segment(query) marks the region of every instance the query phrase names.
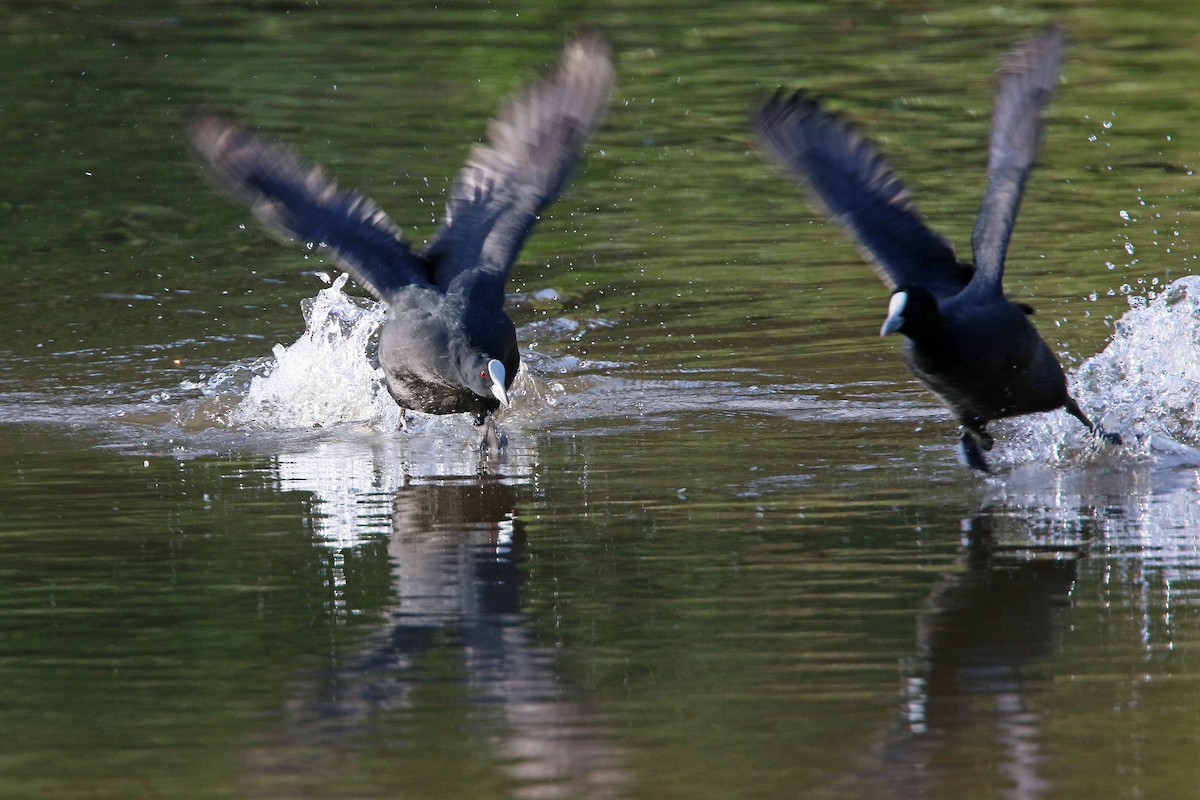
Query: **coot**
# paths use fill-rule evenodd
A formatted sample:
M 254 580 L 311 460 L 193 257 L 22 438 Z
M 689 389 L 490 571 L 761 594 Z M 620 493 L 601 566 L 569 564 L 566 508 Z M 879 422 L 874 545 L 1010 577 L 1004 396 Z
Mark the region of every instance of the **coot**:
M 580 156 L 581 147 L 598 126 L 611 90 L 614 72 L 607 43 L 599 32 L 588 28 L 566 43 L 556 71 L 513 96 L 489 125 L 487 143 L 475 145 L 454 184 L 437 232 L 422 253 L 413 250 L 377 203 L 356 192 L 343 190 L 319 167 L 305 164 L 291 149 L 262 138 L 214 113 L 192 112 L 185 126 L 192 151 L 219 189 L 251 208 L 256 217 L 281 240 L 325 247 L 356 280 L 388 306 L 388 316 L 380 336 L 378 356 L 390 394 L 404 408 L 435 414 L 470 413 L 478 424 L 508 400 L 508 390 L 521 364 L 514 325 L 504 310 L 504 283 L 519 251 L 542 211 L 559 195 Z
M 885 284 L 893 291 L 881 335 L 903 333 L 903 355 L 913 374 L 951 409 L 962 425 L 959 454 L 966 465 L 988 472 L 983 453 L 995 444 L 985 427 L 992 420 L 1063 408 L 1105 441 L 1119 445 L 1121 438 L 1094 425 L 1069 394 L 1063 368 L 1029 319 L 1032 307 L 1006 299 L 1001 285 L 1005 256 L 1026 179 L 1031 171 L 1040 139 L 1043 113 L 1057 80 L 1063 34 L 1055 27 L 1013 48 L 1002 63 L 989 143 L 988 184 L 973 233 L 974 265 L 959 261 L 951 244 L 924 224 L 905 187 L 876 147 L 847 122 L 804 93 L 776 93 L 760 110 L 754 120 L 766 152 L 807 186 L 816 203 L 853 234 Z

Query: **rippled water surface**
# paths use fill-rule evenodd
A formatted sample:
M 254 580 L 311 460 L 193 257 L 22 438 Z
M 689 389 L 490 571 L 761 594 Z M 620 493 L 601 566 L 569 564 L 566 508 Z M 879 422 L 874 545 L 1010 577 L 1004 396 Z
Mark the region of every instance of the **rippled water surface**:
M 1099 9 L 1080 3 L 970 7 L 955 3 L 349 3 L 1 3 L 0 160 L 5 249 L 0 276 L 0 797 L 1022 798 L 1187 797 L 1200 781 L 1200 540 L 1200 284 L 1192 273 L 1200 18 L 1176 2 Z M 497 417 L 508 445 L 490 449 L 466 419 L 403 415 L 380 389 L 370 354 L 381 311 L 319 253 L 281 248 L 208 189 L 187 160 L 178 122 L 190 105 L 221 107 L 295 146 L 380 202 L 415 243 L 432 234 L 450 180 L 502 97 L 555 57 L 565 35 L 583 21 L 601 25 L 615 45 L 619 86 L 584 168 L 529 241 L 508 288 L 525 360 L 511 407 Z M 1081 404 L 1128 443 L 1098 451 L 1064 413 L 996 425 L 995 476 L 975 476 L 956 464 L 953 420 L 904 372 L 894 339 L 877 337 L 887 294 L 839 231 L 817 219 L 799 191 L 761 159 L 745 124 L 752 104 L 781 84 L 812 89 L 862 123 L 890 155 L 933 225 L 966 249 L 981 189 L 995 64 L 1006 46 L 1051 20 L 1065 25 L 1070 45 L 1005 276 L 1065 363 Z

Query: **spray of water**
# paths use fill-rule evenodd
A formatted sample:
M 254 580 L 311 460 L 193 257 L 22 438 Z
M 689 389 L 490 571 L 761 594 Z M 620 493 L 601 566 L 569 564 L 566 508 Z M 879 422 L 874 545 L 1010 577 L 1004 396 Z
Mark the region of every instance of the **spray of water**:
M 249 429 L 287 429 L 324 427 L 355 422 L 376 429 L 396 429 L 401 423 L 401 412 L 388 394 L 373 356 L 377 333 L 387 313 L 384 304 L 346 295 L 342 290 L 349 276 L 343 274 L 315 297 L 304 300 L 302 306 L 307 330 L 291 346 L 275 345 L 272 358 L 231 365 L 212 377 L 201 390 L 223 412 L 211 421 L 230 427 Z
M 344 294 L 347 275 L 341 275 L 315 297 L 302 301 L 305 332 L 290 346 L 276 344 L 270 357 L 235 363 L 223 368 L 199 387 L 204 399 L 200 402 L 182 405 L 176 419 L 184 428 L 201 429 L 216 427 L 249 430 L 294 430 L 352 424 L 369 430 L 388 431 L 403 427 L 416 434 L 432 428 L 434 433 L 477 440 L 478 435 L 464 414 L 439 417 L 402 411 L 388 394 L 375 354 L 378 332 L 386 316 L 386 304 Z M 543 406 L 545 391 L 522 365 L 509 392 L 515 407 Z M 528 344 L 526 355 L 537 359 L 536 341 Z M 534 412 L 504 410 L 506 419 Z
M 1015 462 L 1038 461 L 1064 466 L 1080 463 L 1153 459 L 1167 465 L 1200 464 L 1200 276 L 1184 276 L 1152 298 L 1136 296 L 1129 298 L 1130 309 L 1116 324 L 1110 343 L 1102 352 L 1082 363 L 1069 377 L 1074 396 L 1104 429 L 1121 433 L 1126 443 L 1119 449 L 1096 444 L 1076 421 L 1061 412 L 1020 418 L 1007 425 L 1004 456 Z

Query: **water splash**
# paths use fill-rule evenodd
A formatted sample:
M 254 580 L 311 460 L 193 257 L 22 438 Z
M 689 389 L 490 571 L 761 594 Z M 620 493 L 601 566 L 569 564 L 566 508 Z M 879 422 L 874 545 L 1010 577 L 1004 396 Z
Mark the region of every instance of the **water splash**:
M 1096 445 L 1077 422 L 1064 413 L 1034 415 L 1009 422 L 1011 442 L 1004 448 L 1006 457 L 1015 462 L 1048 461 L 1060 466 L 1099 461 L 1123 462 L 1131 456 L 1154 459 L 1169 465 L 1200 464 L 1200 276 L 1184 276 L 1153 297 L 1129 297 L 1130 310 L 1116 323 L 1114 334 L 1105 350 L 1081 364 L 1069 377 L 1074 397 L 1104 429 L 1119 432 L 1127 442 L 1121 449 Z
M 432 416 L 402 411 L 390 397 L 376 361 L 377 333 L 386 318 L 386 304 L 344 294 L 347 276 L 343 273 L 328 288 L 301 302 L 306 330 L 291 346 L 275 345 L 272 356 L 230 364 L 201 384 L 187 384 L 184 389 L 201 391 L 200 400 L 181 404 L 174 414 L 176 422 L 185 429 L 295 430 L 353 424 L 372 430 L 389 431 L 402 427 L 416 434 L 429 430 L 439 436 L 478 435 L 465 415 Z M 514 406 L 499 413 L 506 422 L 527 422 L 554 405 L 564 390 L 555 382 L 548 386 L 534 378 L 525 361 L 536 364 L 534 371 L 556 376 L 566 375 L 589 366 L 572 357 L 538 351 L 539 339 L 578 339 L 602 322 L 583 324 L 557 319 L 553 324 L 531 323 L 518 333 L 525 343 L 522 364 L 509 391 Z
M 307 329 L 291 346 L 275 345 L 272 358 L 230 365 L 215 375 L 201 388 L 204 395 L 220 413 L 210 415 L 210 421 L 236 428 L 261 429 L 288 429 L 322 427 L 354 422 L 378 429 L 396 429 L 401 423 L 401 412 L 387 392 L 373 354 L 378 330 L 386 317 L 385 304 L 346 295 L 342 290 L 349 276 L 342 274 L 327 288 L 301 303 Z

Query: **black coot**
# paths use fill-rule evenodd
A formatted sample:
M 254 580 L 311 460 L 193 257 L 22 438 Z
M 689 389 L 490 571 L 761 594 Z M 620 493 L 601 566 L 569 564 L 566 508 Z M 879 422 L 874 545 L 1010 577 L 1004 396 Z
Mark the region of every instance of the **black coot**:
M 288 148 L 265 140 L 219 116 L 203 112 L 192 113 L 186 126 L 191 149 L 220 189 L 251 208 L 257 218 L 282 240 L 328 247 L 340 265 L 389 308 L 379 343 L 379 360 L 390 393 L 401 407 L 434 414 L 471 413 L 478 425 L 503 403 L 520 364 L 514 325 L 504 310 L 504 285 L 512 264 L 543 209 L 558 197 L 580 155 L 583 144 L 599 124 L 612 87 L 613 69 L 608 46 L 599 32 L 588 29 L 567 42 L 556 71 L 512 97 L 488 127 L 488 143 L 474 146 L 453 187 L 437 232 L 423 252 L 414 252 L 380 206 L 358 193 L 343 190 L 318 167 L 305 164 Z
M 777 94 L 764 105 L 755 121 L 765 149 L 810 188 L 816 202 L 855 236 L 884 283 L 893 291 L 881 335 L 898 332 L 905 335 L 903 354 L 911 371 L 951 409 L 963 426 L 960 453 L 967 466 L 988 471 L 982 452 L 994 444 L 985 427 L 990 420 L 1064 408 L 1098 436 L 1119 445 L 1120 436 L 1105 433 L 1092 423 L 1069 394 L 1061 365 L 1028 318 L 1032 308 L 1006 299 L 1001 285 L 1005 256 L 1026 179 L 1034 163 L 1042 126 L 1042 115 L 1056 82 L 1063 36 L 1057 26 L 1011 50 L 1000 72 L 989 144 L 988 185 L 972 235 L 975 265 L 959 262 L 951 244 L 924 224 L 906 189 L 874 145 L 843 119 L 821 108 L 815 100 L 803 94 Z

